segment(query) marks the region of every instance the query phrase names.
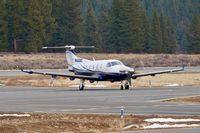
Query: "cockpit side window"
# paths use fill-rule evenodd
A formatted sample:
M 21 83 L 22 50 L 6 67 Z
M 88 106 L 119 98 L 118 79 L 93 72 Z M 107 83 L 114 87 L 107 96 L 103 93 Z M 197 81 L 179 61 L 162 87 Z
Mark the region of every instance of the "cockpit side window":
M 117 61 L 115 61 L 107 63 L 107 67 L 115 66 L 118 65 L 122 65 L 122 63 Z
M 111 62 L 112 66 L 118 65 L 118 62 Z

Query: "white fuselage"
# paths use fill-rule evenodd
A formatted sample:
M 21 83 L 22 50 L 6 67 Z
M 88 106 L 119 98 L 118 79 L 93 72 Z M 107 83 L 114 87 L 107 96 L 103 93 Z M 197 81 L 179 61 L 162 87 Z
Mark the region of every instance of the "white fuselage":
M 73 51 L 66 51 L 66 55 L 68 64 L 68 69 L 76 74 L 81 75 L 90 75 L 90 76 L 94 75 L 100 78 L 99 79 L 99 80 L 104 81 L 121 81 L 126 79 L 129 77 L 130 73 L 134 73 L 134 69 L 126 66 L 121 62 L 118 60 L 89 60 L 77 57 L 74 53 Z
M 84 59 L 80 59 L 74 62 L 76 63 L 73 64 L 73 68 L 74 68 L 78 70 L 94 72 L 113 73 L 118 73 L 134 71 L 134 69 L 126 66 L 121 62 L 117 60 L 101 60 L 93 61 Z

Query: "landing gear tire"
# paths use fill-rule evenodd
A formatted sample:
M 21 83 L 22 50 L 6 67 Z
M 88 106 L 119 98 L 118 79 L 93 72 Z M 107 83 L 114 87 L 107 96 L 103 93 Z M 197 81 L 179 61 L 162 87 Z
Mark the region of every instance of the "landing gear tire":
M 125 84 L 125 89 L 128 90 L 129 90 L 129 85 L 127 84 Z
M 80 85 L 79 87 L 79 91 L 80 89 L 81 91 L 84 90 L 84 85 Z
M 84 90 L 84 84 L 85 80 L 81 79 L 80 82 L 79 89 L 80 91 Z
M 120 87 L 121 90 L 124 90 L 124 86 L 122 84 Z

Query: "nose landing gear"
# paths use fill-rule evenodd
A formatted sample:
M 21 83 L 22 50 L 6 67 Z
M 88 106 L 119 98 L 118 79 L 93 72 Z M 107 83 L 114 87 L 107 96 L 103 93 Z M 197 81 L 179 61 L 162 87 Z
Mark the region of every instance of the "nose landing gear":
M 124 90 L 129 90 L 129 84 L 126 80 L 124 84 L 122 80 L 120 88 L 122 90 L 126 89 Z
M 84 90 L 84 84 L 85 80 L 81 79 L 80 80 L 79 90 Z

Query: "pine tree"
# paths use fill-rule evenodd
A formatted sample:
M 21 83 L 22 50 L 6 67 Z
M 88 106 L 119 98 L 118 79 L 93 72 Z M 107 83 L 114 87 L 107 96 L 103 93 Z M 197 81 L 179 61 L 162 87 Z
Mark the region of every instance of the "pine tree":
M 100 44 L 100 36 L 98 32 L 97 19 L 94 14 L 93 7 L 92 8 L 92 4 L 89 0 L 88 2 L 88 7 L 85 19 L 84 26 L 84 45 L 90 45 L 88 46 L 92 45 L 96 47 L 96 49 L 101 49 Z
M 163 52 L 162 43 L 162 34 L 160 26 L 160 20 L 159 16 L 156 11 L 155 11 L 153 15 L 153 18 L 151 28 L 151 37 L 150 42 L 151 40 L 150 45 L 149 52 L 152 53 L 161 53 Z
M 52 40 L 52 35 L 53 33 L 56 29 L 56 21 L 54 17 L 53 18 L 52 9 L 53 11 L 52 6 L 52 4 L 51 0 L 42 0 L 41 3 L 40 2 L 42 9 L 41 7 L 41 12 L 44 18 L 45 30 L 45 40 L 43 42 L 44 45 L 49 45 L 51 38 Z
M 17 17 L 18 19 L 16 25 L 16 36 L 15 40 L 17 44 L 16 43 L 17 47 L 16 52 L 20 52 L 22 51 L 24 52 L 27 46 L 29 39 L 29 30 L 30 32 L 29 23 L 29 1 L 25 0 L 20 0 L 18 5 L 18 9 L 17 13 L 18 17 Z
M 6 0 L 6 9 L 5 9 L 7 16 L 6 14 L 7 26 L 7 46 L 7 50 L 9 51 L 13 51 L 18 49 L 19 50 L 23 49 L 25 43 L 27 39 L 28 29 L 28 8 L 29 2 L 26 0 L 22 0 L 18 1 L 14 0 Z M 16 48 L 14 45 L 14 44 L 17 46 Z
M 129 0 L 117 0 L 113 1 L 113 2 L 111 18 L 110 44 L 112 44 L 110 46 L 114 48 L 116 52 L 133 52 L 138 53 L 143 51 L 144 49 L 144 30 L 145 30 L 144 26 L 144 22 L 145 14 L 143 9 L 141 8 L 138 0 L 131 1 Z
M 174 27 L 173 27 L 171 22 L 169 18 L 166 19 L 167 34 L 166 37 L 167 35 L 166 47 L 163 48 L 165 48 L 165 52 L 168 53 L 173 53 L 177 52 L 178 48 L 178 46 L 176 38 L 176 33 Z
M 190 45 L 188 45 L 188 52 L 191 53 L 199 54 L 200 52 L 200 19 L 199 15 L 195 14 L 194 13 L 192 20 L 192 24 L 191 22 L 190 29 L 188 35 L 188 39 L 190 43 Z
M 169 18 L 165 17 L 162 13 L 160 17 L 160 22 L 162 34 L 162 52 L 167 53 L 174 53 L 176 52 L 178 47 L 176 39 L 176 34 L 174 28 L 173 28 Z
M 57 45 L 75 45 L 80 44 L 81 28 L 81 21 L 82 23 L 80 8 L 80 0 L 61 0 L 55 1 L 51 0 L 53 1 L 53 16 L 56 18 L 57 26 L 56 30 L 53 35 L 52 44 Z
M 143 23 L 144 29 L 144 51 L 145 53 L 149 53 L 150 52 L 149 49 L 150 51 L 151 39 L 151 22 L 150 24 L 151 20 L 150 19 L 146 14 L 143 19 L 144 19 L 144 25 Z
M 108 10 L 103 10 L 98 17 L 98 23 L 100 38 L 101 52 L 106 52 L 108 51 L 109 41 L 109 34 L 110 22 L 111 24 L 110 19 L 110 15 Z
M 160 17 L 160 27 L 161 31 L 162 35 L 161 33 L 162 37 L 162 47 L 161 45 L 162 49 L 162 52 L 166 53 L 168 51 L 167 48 L 169 42 L 167 41 L 169 41 L 168 37 L 169 39 L 168 34 L 168 30 L 169 26 L 168 28 L 166 17 L 165 18 L 163 14 L 161 14 Z
M 6 14 L 7 18 L 6 16 L 7 22 L 7 44 L 8 42 L 7 46 L 7 50 L 10 52 L 13 52 L 14 50 L 13 44 L 14 40 L 15 39 L 17 35 L 17 31 L 16 28 L 18 24 L 18 19 L 19 21 L 17 11 L 18 11 L 17 8 L 18 2 L 14 0 L 7 0 L 6 3 Z
M 6 17 L 5 6 L 5 2 L 4 1 L 0 1 L 0 51 L 6 51 L 6 46 L 7 40 L 6 36 L 7 32 L 7 29 L 6 24 L 7 26 Z
M 29 37 L 30 41 L 28 43 L 27 52 L 38 52 L 41 48 L 43 45 L 43 41 L 45 38 L 45 28 L 44 17 L 41 12 L 42 7 L 40 3 L 40 0 L 34 0 L 30 2 L 29 13 L 30 19 L 29 17 L 29 22 L 30 30 Z
M 124 7 L 123 15 L 124 17 L 124 25 L 122 25 L 122 27 L 124 31 L 124 40 L 125 46 L 123 46 L 127 49 L 128 47 L 131 51 L 136 53 L 143 52 L 144 48 L 144 19 L 145 15 L 144 10 L 140 7 L 139 0 L 125 0 Z
M 123 16 L 123 11 L 122 13 L 124 2 L 121 0 L 114 0 L 111 8 L 111 23 L 109 37 L 109 42 L 108 46 L 107 46 L 109 51 L 112 52 L 116 52 L 118 53 L 123 51 L 124 49 L 124 42 L 123 38 L 124 34 L 123 33 L 122 28 L 121 28 L 124 23 L 122 20 Z

